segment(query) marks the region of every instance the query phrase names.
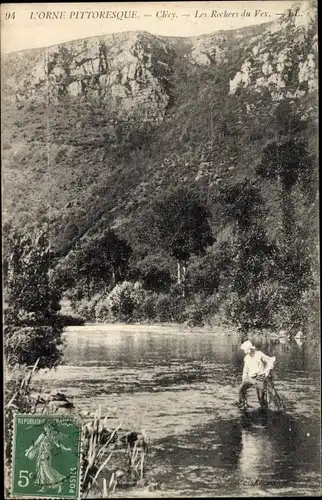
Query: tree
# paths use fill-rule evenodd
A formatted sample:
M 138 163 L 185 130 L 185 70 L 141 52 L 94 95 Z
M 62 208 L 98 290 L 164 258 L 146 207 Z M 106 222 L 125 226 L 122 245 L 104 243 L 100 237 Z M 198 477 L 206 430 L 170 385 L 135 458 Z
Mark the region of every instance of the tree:
M 268 326 L 270 317 L 267 312 L 270 298 L 266 290 L 271 290 L 270 281 L 276 272 L 277 249 L 275 245 L 268 240 L 263 224 L 263 218 L 266 212 L 259 188 L 254 181 L 244 179 L 222 189 L 220 197 L 223 204 L 223 211 L 225 219 L 233 222 L 235 226 L 235 240 L 234 245 L 235 253 L 232 258 L 231 291 L 235 299 L 232 304 L 233 320 L 244 328 Z
M 222 204 L 223 214 L 226 221 L 230 221 L 237 224 L 238 229 L 241 231 L 245 231 L 254 225 L 262 218 L 265 213 L 263 202 L 258 185 L 255 180 L 245 178 L 232 184 L 228 184 L 222 188 L 219 195 L 219 199 Z
M 137 251 L 133 256 L 130 270 L 129 268 L 128 279 L 131 281 L 138 281 L 142 282 L 145 289 L 148 290 L 159 293 L 165 293 L 170 291 L 171 286 L 173 283 L 173 279 L 171 276 L 171 264 L 169 257 L 165 252 L 156 254 L 156 253 L 149 252 L 144 256 Z
M 76 288 L 85 288 L 87 296 L 89 299 L 92 294 L 109 285 L 113 285 L 119 281 L 125 278 L 132 250 L 129 244 L 123 239 L 118 236 L 114 231 L 109 229 L 102 234 L 79 244 L 69 255 L 63 271 L 65 275 L 71 274 L 73 277 L 73 283 Z
M 276 181 L 280 189 L 280 196 L 283 219 L 283 229 L 286 238 L 291 237 L 295 222 L 293 189 L 299 181 L 304 184 L 306 181 L 310 181 L 309 177 L 311 172 L 312 160 L 308 154 L 306 142 L 293 137 L 280 142 L 274 141 L 267 145 L 263 150 L 261 162 L 257 169 L 257 174 L 263 178 Z
M 304 292 L 308 289 L 312 281 L 310 255 L 313 246 L 303 236 L 300 219 L 296 212 L 300 202 L 300 191 L 304 197 L 303 203 L 309 204 L 314 203 L 316 191 L 315 180 L 315 164 L 308 150 L 308 141 L 306 137 L 306 131 L 308 124 L 298 116 L 290 106 L 282 102 L 275 111 L 274 123 L 275 135 L 274 139 L 267 144 L 262 153 L 261 161 L 256 170 L 258 176 L 276 183 L 279 190 L 279 194 L 282 217 L 282 221 L 278 244 L 280 253 L 279 264 L 279 278 L 282 286 L 283 306 L 289 309 L 290 322 L 294 324 L 298 323 L 298 316 L 300 302 Z
M 183 297 L 185 294 L 185 282 L 187 262 L 192 254 L 199 255 L 203 253 L 207 247 L 214 241 L 208 219 L 210 215 L 208 211 L 199 201 L 193 192 L 181 188 L 172 192 L 162 199 L 154 202 L 145 220 L 146 226 L 148 229 L 147 237 L 150 241 L 152 245 L 158 245 L 177 260 L 177 281 L 178 285 L 182 285 Z
M 151 290 L 157 292 L 164 292 L 169 291 L 172 282 L 170 272 L 166 270 L 161 269 L 156 266 L 152 266 L 144 270 L 140 273 L 142 281 L 144 286 L 147 290 Z
M 218 289 L 220 278 L 220 265 L 217 257 L 212 251 L 213 247 L 209 247 L 209 250 L 202 257 L 197 257 L 191 262 L 187 273 L 188 281 L 188 286 L 193 294 L 197 294 L 204 298 L 208 297 L 214 294 Z
M 60 291 L 53 286 L 51 267 L 51 255 L 47 230 L 41 229 L 34 230 L 31 234 L 23 235 L 18 232 L 7 238 L 6 252 L 7 270 L 5 281 L 6 306 L 4 314 L 4 345 L 7 364 L 12 367 L 15 363 L 23 365 L 33 365 L 39 357 L 38 368 L 55 366 L 61 361 L 62 331 L 62 324 L 58 315 L 60 298 Z
M 256 169 L 256 173 L 260 178 L 275 181 L 280 189 L 280 195 L 283 218 L 283 225 L 285 236 L 290 235 L 294 222 L 294 201 L 292 193 L 298 183 L 307 194 L 314 190 L 314 162 L 312 157 L 308 151 L 308 141 L 306 137 L 306 132 L 308 128 L 308 122 L 300 118 L 297 113 L 289 103 L 282 102 L 276 107 L 273 119 L 273 128 L 275 132 L 273 139 L 266 145 L 262 152 L 261 160 Z

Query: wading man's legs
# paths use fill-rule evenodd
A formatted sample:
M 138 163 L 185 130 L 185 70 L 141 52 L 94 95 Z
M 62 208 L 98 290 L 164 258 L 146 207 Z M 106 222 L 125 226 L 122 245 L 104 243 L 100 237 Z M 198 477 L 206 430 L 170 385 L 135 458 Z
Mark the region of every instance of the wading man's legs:
M 261 375 L 256 378 L 256 390 L 259 403 L 262 408 L 267 406 L 266 395 L 266 387 L 265 376 Z
M 267 408 L 267 389 L 266 385 L 270 382 L 263 376 L 259 376 L 255 378 L 246 377 L 240 386 L 239 393 L 239 404 L 246 404 L 246 394 L 248 389 L 252 387 L 256 388 L 257 395 L 259 403 L 262 408 Z
M 256 385 L 256 380 L 249 377 L 246 377 L 242 383 L 239 389 L 239 403 L 244 404 L 246 403 L 246 394 L 248 389 Z

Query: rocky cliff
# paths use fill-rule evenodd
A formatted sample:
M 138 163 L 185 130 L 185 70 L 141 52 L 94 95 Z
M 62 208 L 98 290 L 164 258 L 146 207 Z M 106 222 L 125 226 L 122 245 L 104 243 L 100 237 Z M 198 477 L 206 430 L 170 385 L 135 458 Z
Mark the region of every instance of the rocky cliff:
M 317 35 L 317 23 L 316 12 L 305 2 L 301 5 L 296 5 L 288 11 L 276 22 L 267 27 L 264 32 L 251 38 L 248 45 L 246 56 L 238 72 L 230 82 L 230 94 L 235 93 L 237 89 L 244 88 L 257 92 L 261 92 L 265 89 L 270 93 L 273 100 L 278 100 L 303 96 L 307 93 L 317 89 L 318 76 L 317 59 L 318 44 Z
M 300 96 L 317 88 L 317 50 L 316 13 L 309 3 L 303 2 L 300 7 L 296 6 L 274 22 L 258 26 L 190 38 L 179 38 L 155 36 L 145 32 L 127 32 L 73 41 L 48 48 L 24 51 L 10 54 L 4 57 L 3 69 L 5 94 L 19 104 L 32 99 L 56 102 L 64 96 L 88 99 L 96 98 L 126 116 L 137 113 L 150 118 L 163 119 L 172 102 L 172 78 L 178 58 L 184 67 L 187 77 L 195 65 L 220 69 L 224 65 L 230 64 L 238 45 L 242 58 L 239 70 L 230 78 L 229 91 L 232 95 L 239 88 L 247 88 L 257 92 L 266 89 L 271 93 L 273 99 L 280 99 L 284 96 L 291 97 Z
M 252 174 L 259 152 L 269 137 L 272 126 L 269 116 L 278 102 L 289 102 L 311 119 L 316 119 L 317 97 L 317 48 L 316 7 L 310 3 L 302 2 L 301 9 L 295 6 L 274 22 L 190 38 L 162 37 L 143 32 L 129 32 L 78 40 L 47 48 L 11 53 L 2 58 L 3 128 L 4 219 L 16 225 L 25 226 L 37 220 L 50 220 L 54 243 L 59 248 L 63 248 L 89 230 L 96 230 L 104 224 L 124 225 L 152 198 L 162 194 L 172 185 L 193 183 L 203 189 L 207 198 L 219 184 L 237 176 Z

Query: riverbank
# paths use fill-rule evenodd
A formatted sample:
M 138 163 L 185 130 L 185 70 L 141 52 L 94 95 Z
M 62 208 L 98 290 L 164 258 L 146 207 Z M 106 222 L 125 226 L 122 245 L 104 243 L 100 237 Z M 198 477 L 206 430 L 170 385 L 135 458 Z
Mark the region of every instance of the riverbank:
M 236 328 L 225 326 L 212 326 L 192 327 L 178 323 L 100 323 L 86 322 L 82 325 L 69 325 L 65 327 L 65 332 L 77 332 L 78 330 L 84 332 L 91 332 L 91 334 L 95 334 L 95 332 L 113 332 L 119 330 L 133 332 L 140 332 L 140 333 L 153 331 L 155 333 L 168 333 L 170 332 L 176 334 L 193 333 L 198 334 L 207 333 L 212 333 L 219 336 L 232 336 L 237 337 L 240 335 Z
M 318 339 L 314 337 L 308 337 L 302 336 L 299 338 L 293 335 L 289 335 L 286 331 L 282 332 L 274 332 L 266 330 L 256 331 L 250 331 L 247 335 L 243 334 L 231 325 L 207 325 L 200 327 L 193 327 L 178 323 L 104 323 L 84 322 L 86 323 L 75 322 L 75 324 L 69 324 L 64 327 L 64 336 L 82 334 L 88 332 L 91 337 L 99 336 L 103 334 L 111 336 L 120 331 L 141 334 L 153 331 L 153 333 L 159 335 L 171 333 L 175 335 L 207 335 L 211 334 L 219 338 L 231 338 L 241 342 L 247 338 L 252 341 L 255 345 L 265 342 L 274 342 L 282 344 L 288 344 L 294 341 L 300 346 L 305 342 L 309 342 L 309 344 L 318 348 L 320 344 Z
M 286 342 L 294 338 L 298 340 L 308 339 L 315 345 L 319 345 L 319 335 L 305 335 L 297 329 L 293 331 L 282 329 L 273 330 L 264 328 L 251 330 L 247 333 L 243 333 L 234 325 L 221 316 L 217 315 L 202 325 L 194 326 L 186 322 L 181 323 L 175 322 L 160 322 L 153 320 L 147 320 L 133 321 L 124 323 L 115 321 L 109 322 L 101 322 L 87 321 L 83 319 L 72 310 L 69 300 L 65 299 L 61 301 L 61 309 L 60 314 L 68 320 L 65 323 L 65 332 L 71 331 L 76 326 L 84 326 L 89 329 L 96 329 L 99 331 L 117 330 L 122 329 L 132 331 L 134 330 L 143 332 L 152 329 L 160 332 L 169 330 L 180 333 L 190 332 L 197 333 L 213 333 L 216 335 L 245 339 L 247 338 L 254 342 L 260 342 L 265 338 L 277 341 Z

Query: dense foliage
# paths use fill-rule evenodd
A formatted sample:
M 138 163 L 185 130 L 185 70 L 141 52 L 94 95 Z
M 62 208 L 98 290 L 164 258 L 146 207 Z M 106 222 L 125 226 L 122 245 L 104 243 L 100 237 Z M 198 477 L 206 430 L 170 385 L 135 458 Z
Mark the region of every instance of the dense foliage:
M 318 330 L 319 292 L 316 93 L 314 89 L 315 25 L 296 27 L 296 18 L 290 13 L 282 33 L 264 32 L 261 26 L 228 33 L 222 47 L 226 50 L 225 57 L 214 57 L 207 65 L 193 63 L 184 41 L 176 41 L 167 82 L 168 105 L 165 117 L 152 121 L 144 119 L 138 105 L 134 114 L 121 119 L 106 96 L 87 94 L 75 97 L 65 95 L 45 109 L 41 99 L 23 102 L 18 106 L 6 100 L 3 114 L 5 123 L 3 157 L 6 169 L 4 182 L 5 218 L 12 226 L 31 232 L 37 220 L 49 224 L 56 286 L 63 290 L 80 316 L 93 321 L 186 321 L 197 325 L 220 318 L 245 328 L 296 329 Z M 246 61 L 250 62 L 249 84 L 230 93 L 230 83 Z M 280 87 L 273 81 L 259 88 L 258 79 L 268 83 L 263 56 L 274 69 L 272 76 L 281 77 L 286 87 Z M 303 65 L 310 54 L 312 64 L 304 76 Z M 18 305 L 25 286 L 22 279 L 16 297 Z M 299 72 L 305 78 L 299 87 Z M 280 52 L 284 63 L 277 63 Z M 216 39 L 208 41 L 218 47 Z
M 16 363 L 27 366 L 34 365 L 37 361 L 38 368 L 57 366 L 61 359 L 62 336 L 62 323 L 58 313 L 60 306 L 60 288 L 55 281 L 51 268 L 51 251 L 49 245 L 49 236 L 47 230 L 39 229 L 32 233 L 24 235 L 17 233 L 6 237 L 4 248 L 6 270 L 4 278 L 5 292 L 4 331 L 4 346 L 6 361 L 9 367 L 13 367 Z
M 102 321 L 141 321 L 145 320 L 166 321 L 187 321 L 191 324 L 202 324 L 217 317 L 235 324 L 245 330 L 254 328 L 279 329 L 315 329 L 317 322 L 311 318 L 318 314 L 318 307 L 313 305 L 317 293 L 316 244 L 314 234 L 305 240 L 305 231 L 311 231 L 303 223 L 305 216 L 316 222 L 315 206 L 317 195 L 315 161 L 309 151 L 308 123 L 300 119 L 294 107 L 283 103 L 276 107 L 271 117 L 271 123 L 274 127 L 274 138 L 270 138 L 263 146 L 252 175 L 211 186 L 208 203 L 202 197 L 203 189 L 194 185 L 172 188 L 162 196 L 158 195 L 145 207 L 132 222 L 131 232 L 124 231 L 132 245 L 131 249 L 125 245 L 126 265 L 116 288 L 98 263 L 107 250 L 100 250 L 95 237 L 80 243 L 79 248 L 88 256 L 85 260 L 89 266 L 94 265 L 89 274 L 96 284 L 105 280 L 105 287 L 92 286 L 93 293 L 74 306 L 87 320 Z M 81 283 L 87 272 L 81 271 L 77 283 Z M 73 265 L 68 265 L 68 258 L 65 265 L 68 274 L 72 272 Z M 272 197 L 267 197 L 267 181 L 271 190 Z M 114 235 L 114 239 L 121 241 L 123 237 Z M 310 300 L 311 308 L 306 307 Z

